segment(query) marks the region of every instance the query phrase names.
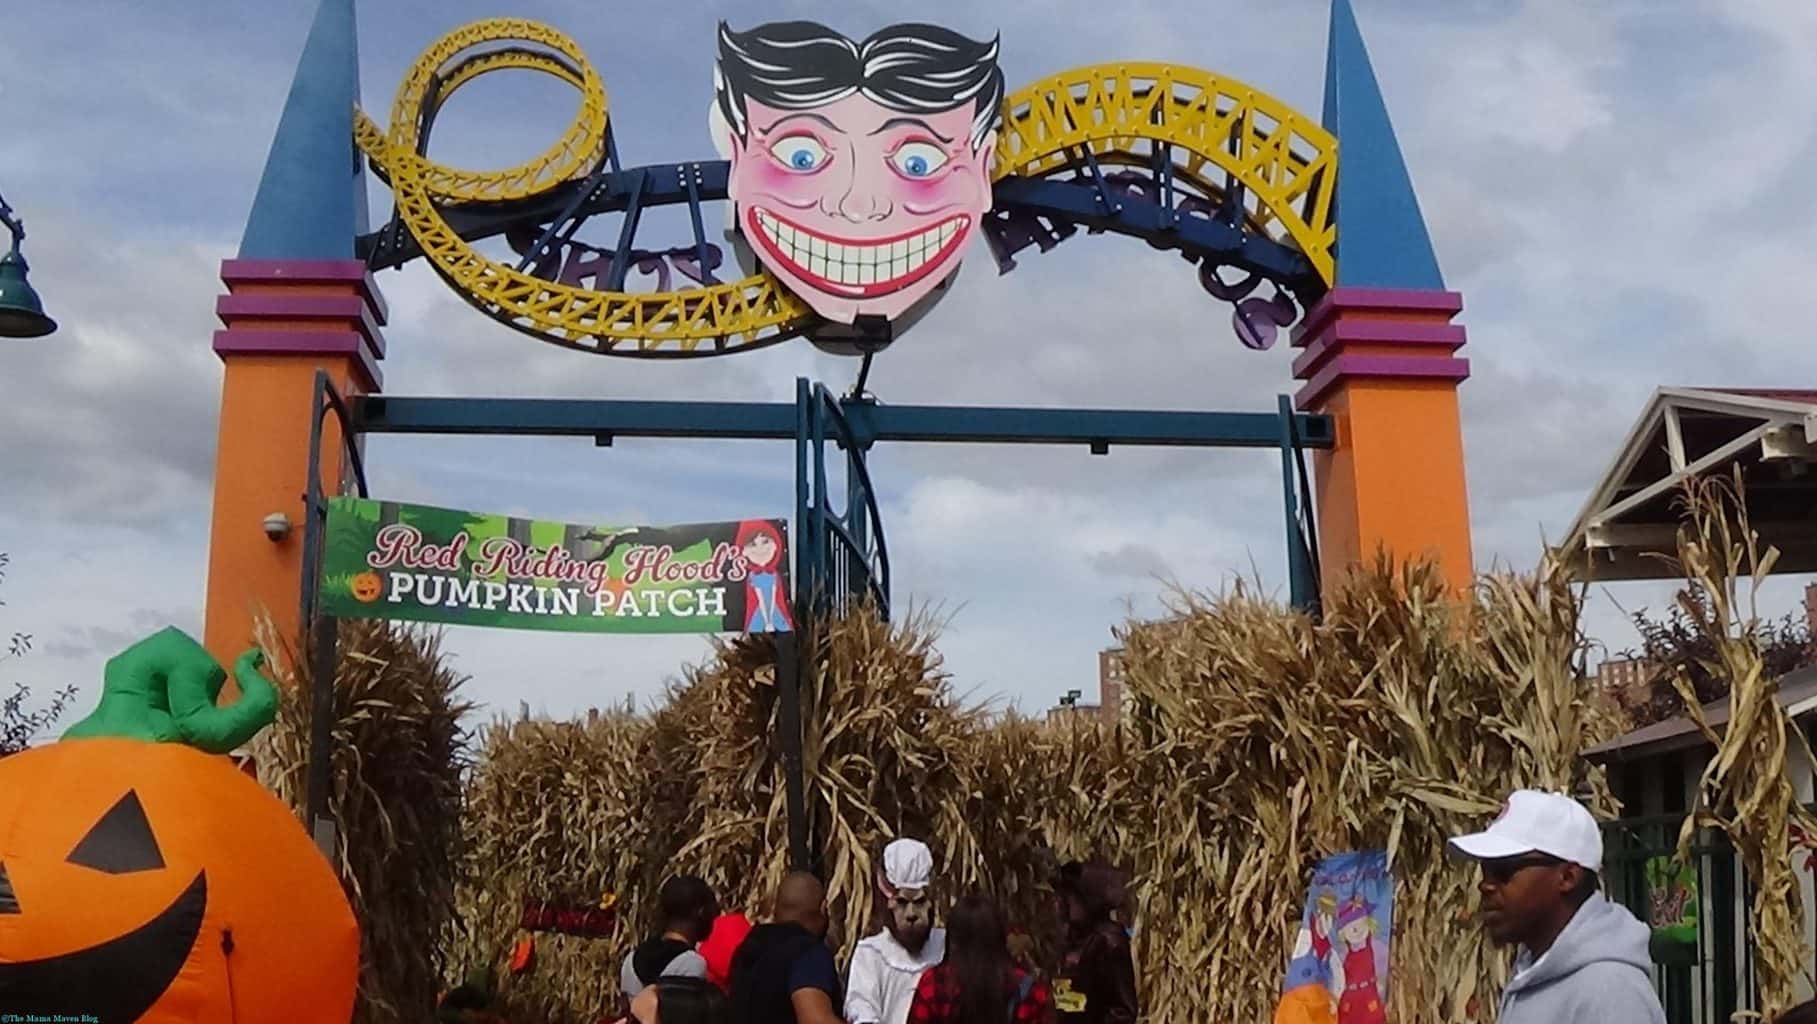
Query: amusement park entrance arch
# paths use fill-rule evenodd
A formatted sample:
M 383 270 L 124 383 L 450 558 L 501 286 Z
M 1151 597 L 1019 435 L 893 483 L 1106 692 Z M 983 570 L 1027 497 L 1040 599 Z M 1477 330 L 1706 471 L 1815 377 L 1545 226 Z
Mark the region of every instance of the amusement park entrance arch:
M 325 373 L 319 373 L 310 448 L 300 621 L 315 623 L 312 648 L 315 709 L 307 801 L 313 818 L 322 815 L 327 801 L 335 625 L 317 606 L 329 494 L 320 489 L 323 427 L 332 415 L 347 448 L 350 484 L 362 498 L 369 495 L 357 438 L 378 433 L 590 438 L 605 446 L 622 437 L 768 440 L 794 440 L 796 468 L 794 606 L 828 614 L 856 599 L 866 599 L 886 617 L 891 606 L 890 561 L 884 527 L 866 456 L 877 442 L 1076 445 L 1107 455 L 1111 446 L 1277 448 L 1280 453 L 1291 601 L 1312 611 L 1318 604 L 1316 529 L 1311 519 L 1304 451 L 1329 449 L 1334 441 L 1330 417 L 1295 412 L 1287 396 L 1279 397 L 1277 413 L 1191 412 L 966 407 L 884 406 L 864 398 L 837 398 L 823 385 L 798 378 L 795 404 L 366 396 L 344 400 Z M 802 804 L 799 718 L 804 666 L 794 632 L 776 636 L 792 855 L 801 864 L 810 856 Z M 844 453 L 844 494 L 829 484 L 828 443 Z
M 480 434 L 795 440 L 797 605 L 827 610 L 868 591 L 887 614 L 890 558 L 865 458 L 876 442 L 1060 444 L 1266 447 L 1280 452 L 1292 600 L 1311 608 L 1325 580 L 1382 546 L 1401 556 L 1433 555 L 1460 587 L 1471 572 L 1455 387 L 1467 375 L 1457 294 L 1446 291 L 1347 0 L 1334 0 L 1323 124 L 1242 83 L 1189 67 L 1136 63 L 1074 69 L 1007 93 L 995 65 L 997 46 L 924 26 L 893 26 L 859 42 L 806 22 L 720 32 L 715 137 L 726 159 L 636 166 L 621 163 L 600 78 L 572 40 L 538 23 L 508 18 L 465 26 L 432 45 L 406 77 L 385 127 L 358 112 L 352 0 L 322 0 L 237 258 L 224 264 L 216 348 L 226 363 L 210 575 L 208 645 L 218 653 L 240 646 L 250 603 L 282 608 L 301 582 L 303 601 L 279 628 L 315 625 L 315 657 L 332 665 L 333 624 L 313 612 L 325 498 L 364 483 L 358 439 L 369 433 Z M 1132 235 L 1191 264 L 1209 297 L 1233 306 L 1233 332 L 1248 349 L 1268 348 L 1291 327 L 1302 390 L 1267 413 L 883 406 L 864 393 L 870 366 L 947 288 L 970 235 L 983 234 L 1001 271 L 1083 233 Z M 492 319 L 549 343 L 594 354 L 653 359 L 713 358 L 799 338 L 863 359 L 849 396 L 800 380 L 794 404 L 400 397 L 382 394 L 384 304 L 370 274 L 423 258 L 464 299 Z M 510 170 L 472 173 L 425 156 L 438 110 L 465 83 L 505 68 L 550 74 L 580 91 L 579 116 L 545 153 Z M 241 536 L 248 508 L 295 509 L 306 525 L 300 549 L 259 547 Z M 646 244 L 644 214 L 664 206 L 685 211 L 692 235 L 680 245 Z M 365 231 L 365 169 L 389 185 L 395 208 L 382 228 Z M 326 794 L 327 714 L 318 714 L 311 812 Z M 791 757 L 792 844 L 798 861 L 806 854 L 797 762 Z M 722 247 L 706 231 L 715 202 L 736 210 Z M 845 493 L 831 493 L 827 444 L 843 451 Z M 600 245 L 581 240 L 582 228 L 604 216 L 618 220 Z M 827 192 L 803 198 L 800 183 L 826 171 Z M 864 189 L 876 190 L 861 218 L 847 205 Z M 832 56 L 784 68 L 804 48 Z M 846 135 L 832 120 L 875 125 Z

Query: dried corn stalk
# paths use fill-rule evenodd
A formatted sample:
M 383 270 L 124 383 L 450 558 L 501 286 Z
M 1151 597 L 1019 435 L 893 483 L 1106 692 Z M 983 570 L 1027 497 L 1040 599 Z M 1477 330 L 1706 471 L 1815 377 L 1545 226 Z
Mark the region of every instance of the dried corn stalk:
M 463 931 L 456 941 L 458 968 L 492 968 L 504 977 L 504 990 L 516 1015 L 553 1021 L 595 1021 L 617 1003 L 616 958 L 640 935 L 642 905 L 628 900 L 616 934 L 604 939 L 548 934 L 535 936 L 536 962 L 531 972 L 516 976 L 503 970 L 506 955 L 520 935 L 519 924 L 527 901 L 579 908 L 596 905 L 609 895 L 647 893 L 669 838 L 652 811 L 652 789 L 646 779 L 658 770 L 649 761 L 655 729 L 646 721 L 620 712 L 578 722 L 496 721 L 485 732 L 484 751 L 468 794 L 469 880 L 458 903 Z
M 1608 806 L 1597 779 L 1580 767 L 1589 713 L 1579 674 L 1578 598 L 1558 573 L 1489 577 L 1461 604 L 1432 568 L 1382 565 L 1357 573 L 1334 594 L 1322 624 L 1239 589 L 1220 595 L 1180 595 L 1176 618 L 1127 628 L 1126 714 L 1120 726 L 987 717 L 962 707 L 940 665 L 926 617 L 892 627 L 862 613 L 812 627 L 802 642 L 824 668 L 804 691 L 804 761 L 811 826 L 829 883 L 836 941 L 845 949 L 870 926 L 872 857 L 888 837 L 925 837 L 937 854 L 945 893 L 984 887 L 1051 953 L 1057 938 L 1049 881 L 1058 861 L 1098 855 L 1131 870 L 1138 960 L 1148 1020 L 1161 1024 L 1269 1018 L 1311 868 L 1329 852 L 1377 846 L 1392 851 L 1398 883 L 1391 1012 L 1396 1022 L 1458 1021 L 1491 1004 L 1506 957 L 1488 948 L 1468 916 L 1475 903 L 1473 872 L 1446 859 L 1445 837 L 1479 827 L 1512 787 L 1569 786 Z M 465 916 L 492 924 L 486 940 L 496 963 L 510 938 L 510 910 L 524 892 L 614 888 L 630 916 L 616 941 L 539 940 L 539 968 L 510 982 L 507 1010 L 552 1021 L 589 1020 L 612 1005 L 617 957 L 644 927 L 654 887 L 671 871 L 701 873 L 730 905 L 758 913 L 788 865 L 773 648 L 763 637 L 722 643 L 653 716 L 624 716 L 586 726 L 523 722 L 491 729 L 470 802 L 476 883 Z
M 375 621 L 340 621 L 334 691 L 333 771 L 328 811 L 336 822 L 342 878 L 362 931 L 360 990 L 354 1021 L 364 1024 L 416 1021 L 441 989 L 443 933 L 451 919 L 461 856 L 462 777 L 468 762 L 461 720 L 471 708 L 458 694 L 466 679 L 449 669 L 438 632 Z M 268 619 L 260 620 L 257 635 L 279 682 L 280 703 L 277 721 L 254 745 L 262 782 L 299 810 L 305 798 L 310 728 L 310 665 L 277 632 Z
M 1677 533 L 1678 562 L 1691 588 L 1679 595 L 1680 605 L 1711 644 L 1714 656 L 1703 668 L 1730 683 L 1730 719 L 1720 734 L 1708 723 L 1683 665 L 1673 680 L 1692 717 L 1716 750 L 1700 781 L 1696 813 L 1687 817 L 1679 838 L 1679 857 L 1686 860 L 1700 828 L 1713 827 L 1725 834 L 1737 850 L 1754 895 L 1749 927 L 1762 1013 L 1770 1020 L 1794 1004 L 1799 980 L 1808 977 L 1812 953 L 1804 934 L 1802 896 L 1791 858 L 1793 824 L 1811 835 L 1817 822 L 1798 802 L 1788 768 L 1788 756 L 1795 751 L 1812 764 L 1808 743 L 1778 700 L 1778 681 L 1763 670 L 1755 597 L 1779 554 L 1773 547 L 1763 551 L 1750 525 L 1738 476 L 1732 481 L 1720 477 L 1688 481 L 1684 500 L 1685 518 Z
M 1241 588 L 1219 597 L 1186 596 L 1173 620 L 1129 629 L 1126 639 L 1130 745 L 1121 768 L 1148 801 L 1128 823 L 1124 855 L 1140 876 L 1138 960 L 1149 1019 L 1168 1023 L 1269 1017 L 1311 869 L 1324 855 L 1349 849 L 1388 848 L 1398 887 L 1389 1016 L 1401 1022 L 1464 1020 L 1489 1002 L 1505 968 L 1468 916 L 1476 901 L 1472 872 L 1446 859 L 1445 838 L 1479 826 L 1513 787 L 1528 785 L 1574 786 L 1605 800 L 1578 760 L 1587 698 L 1578 676 L 1577 597 L 1557 573 L 1486 577 L 1471 604 L 1459 605 L 1432 567 L 1380 565 L 1352 576 L 1333 595 L 1321 624 L 1263 601 Z

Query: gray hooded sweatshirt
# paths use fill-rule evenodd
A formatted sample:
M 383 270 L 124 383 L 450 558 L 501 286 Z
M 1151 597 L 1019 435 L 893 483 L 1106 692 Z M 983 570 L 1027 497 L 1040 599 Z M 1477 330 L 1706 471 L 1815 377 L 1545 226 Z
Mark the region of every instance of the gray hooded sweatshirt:
M 1524 947 L 1515 962 L 1515 975 L 1502 996 L 1499 1024 L 1664 1024 L 1665 1018 L 1653 984 L 1648 946 L 1649 928 L 1625 909 L 1597 894 L 1590 897 L 1545 954 L 1536 960 Z

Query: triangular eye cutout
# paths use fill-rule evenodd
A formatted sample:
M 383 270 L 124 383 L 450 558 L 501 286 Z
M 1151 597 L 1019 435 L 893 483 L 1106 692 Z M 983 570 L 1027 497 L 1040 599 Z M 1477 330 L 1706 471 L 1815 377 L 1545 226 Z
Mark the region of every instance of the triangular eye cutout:
M 122 874 L 163 868 L 165 864 L 136 792 L 130 790 L 95 825 L 68 856 L 66 862 L 112 874 Z
M 19 914 L 21 910 L 3 862 L 0 862 L 0 914 Z

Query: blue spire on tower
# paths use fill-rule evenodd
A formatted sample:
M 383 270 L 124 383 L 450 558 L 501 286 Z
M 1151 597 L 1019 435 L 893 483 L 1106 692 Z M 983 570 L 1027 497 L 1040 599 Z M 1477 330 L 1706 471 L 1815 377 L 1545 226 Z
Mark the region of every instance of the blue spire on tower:
M 1443 290 L 1445 285 L 1422 214 L 1350 1 L 1332 0 L 1322 123 L 1338 140 L 1336 285 L 1340 287 L 1390 288 Z
M 353 111 L 359 97 L 355 0 L 321 0 L 295 73 L 242 238 L 240 259 L 353 259 L 355 236 L 367 230 L 368 216 L 362 159 L 353 140 Z

